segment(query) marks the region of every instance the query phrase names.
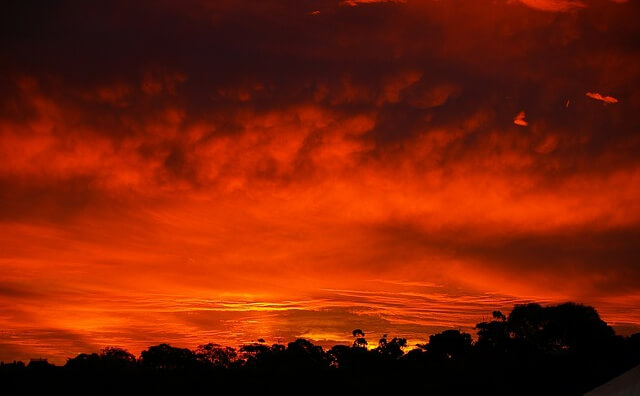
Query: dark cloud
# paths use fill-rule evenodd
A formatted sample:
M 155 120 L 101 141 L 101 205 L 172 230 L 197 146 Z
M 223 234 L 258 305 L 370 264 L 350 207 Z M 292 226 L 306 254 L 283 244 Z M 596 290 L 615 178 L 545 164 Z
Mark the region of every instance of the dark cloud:
M 4 281 L 0 283 L 0 293 L 3 297 L 12 299 L 35 298 L 40 297 L 43 295 L 37 291 L 20 284 L 13 282 L 8 282 Z
M 16 332 L 16 331 L 3 332 L 3 342 L 0 342 L 0 361 L 8 362 L 15 360 L 22 360 L 26 362 L 33 358 L 45 357 L 54 358 L 51 360 L 58 364 L 63 364 L 67 358 L 72 357 L 80 353 L 91 351 L 97 351 L 99 348 L 95 343 L 88 341 L 86 336 L 76 332 L 63 329 L 39 328 L 41 329 L 29 329 Z
M 522 278 L 538 284 L 533 287 L 541 292 L 550 291 L 561 293 L 569 291 L 582 299 L 598 298 L 603 296 L 633 294 L 640 283 L 640 270 L 636 264 L 640 258 L 640 250 L 636 242 L 640 236 L 638 227 L 603 229 L 595 223 L 591 228 L 583 227 L 541 232 L 518 232 L 495 229 L 486 234 L 478 233 L 476 229 L 452 228 L 427 231 L 410 225 L 384 226 L 378 231 L 381 243 L 401 244 L 408 256 L 406 262 L 413 262 L 416 256 L 431 256 L 435 250 L 450 260 L 468 260 L 477 262 L 475 270 L 486 271 L 487 277 L 495 275 L 497 279 L 503 277 L 517 283 Z

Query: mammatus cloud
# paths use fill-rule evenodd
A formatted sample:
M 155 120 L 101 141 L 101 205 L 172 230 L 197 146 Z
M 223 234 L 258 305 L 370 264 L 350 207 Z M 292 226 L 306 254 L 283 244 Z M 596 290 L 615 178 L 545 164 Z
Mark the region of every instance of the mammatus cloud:
M 605 96 L 599 93 L 589 92 L 588 91 L 585 95 L 593 99 L 601 101 L 607 104 L 611 104 L 618 103 L 618 99 L 614 97 L 610 96 Z

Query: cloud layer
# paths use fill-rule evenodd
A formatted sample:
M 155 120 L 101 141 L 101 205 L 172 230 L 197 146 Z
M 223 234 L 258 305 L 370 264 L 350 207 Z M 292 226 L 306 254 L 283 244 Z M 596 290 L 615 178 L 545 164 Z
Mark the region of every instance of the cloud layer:
M 506 309 L 515 302 L 577 300 L 595 305 L 607 320 L 627 330 L 638 329 L 640 288 L 640 182 L 639 87 L 638 3 L 616 1 L 426 1 L 412 2 L 268 1 L 193 1 L 178 4 L 169 1 L 109 2 L 63 1 L 48 5 L 27 1 L 12 4 L 2 18 L 0 65 L 0 249 L 0 361 L 39 355 L 61 358 L 117 342 L 136 351 L 153 342 L 167 341 L 189 346 L 209 341 L 239 343 L 262 337 L 274 340 L 304 336 L 324 342 L 348 340 L 351 329 L 403 335 L 417 342 L 442 327 L 471 326 L 494 308 Z

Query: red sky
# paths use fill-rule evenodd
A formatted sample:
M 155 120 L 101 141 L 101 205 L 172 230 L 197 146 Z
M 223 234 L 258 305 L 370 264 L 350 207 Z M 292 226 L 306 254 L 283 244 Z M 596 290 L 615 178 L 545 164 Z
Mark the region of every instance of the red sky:
M 135 353 L 157 342 L 189 347 L 208 342 L 235 345 L 265 337 L 268 343 L 306 337 L 324 345 L 347 341 L 353 328 L 361 328 L 375 339 L 384 332 L 418 342 L 445 328 L 469 330 L 496 309 L 508 310 L 514 303 L 575 301 L 591 304 L 622 334 L 640 331 L 640 47 L 639 2 L 618 0 L 372 1 L 309 0 L 221 1 L 62 1 L 49 4 L 24 0 L 4 8 L 0 26 L 0 361 L 45 356 L 56 362 L 109 345 L 123 346 Z

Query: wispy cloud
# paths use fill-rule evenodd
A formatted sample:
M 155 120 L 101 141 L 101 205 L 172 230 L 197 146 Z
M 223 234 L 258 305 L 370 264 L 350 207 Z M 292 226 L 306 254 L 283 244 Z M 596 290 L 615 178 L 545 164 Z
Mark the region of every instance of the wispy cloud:
M 591 92 L 587 92 L 586 95 L 587 96 L 593 99 L 601 101 L 607 104 L 614 104 L 619 102 L 617 98 L 610 96 L 606 96 L 599 93 Z

